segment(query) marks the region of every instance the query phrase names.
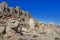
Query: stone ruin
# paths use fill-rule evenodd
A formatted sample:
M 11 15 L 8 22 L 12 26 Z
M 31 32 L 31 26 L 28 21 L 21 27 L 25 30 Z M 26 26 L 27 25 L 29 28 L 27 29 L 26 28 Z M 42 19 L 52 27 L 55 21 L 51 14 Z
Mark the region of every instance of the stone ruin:
M 32 18 L 32 16 L 26 11 L 20 10 L 22 9 L 18 6 L 15 7 L 17 8 L 9 7 L 8 8 L 8 4 L 6 2 L 2 2 L 1 4 L 0 2 L 0 40 L 60 40 L 60 33 L 59 35 L 60 32 L 57 32 L 60 30 L 57 30 L 57 29 L 53 23 L 50 23 L 47 25 L 42 22 L 38 22 L 36 19 Z

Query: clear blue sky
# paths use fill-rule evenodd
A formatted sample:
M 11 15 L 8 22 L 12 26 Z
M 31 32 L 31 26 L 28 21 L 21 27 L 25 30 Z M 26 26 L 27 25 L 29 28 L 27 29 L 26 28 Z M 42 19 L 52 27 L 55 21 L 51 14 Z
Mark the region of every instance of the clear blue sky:
M 30 14 L 36 19 L 40 21 L 42 21 L 46 23 L 50 22 L 51 21 L 52 21 L 57 24 L 60 24 L 60 1 L 58 0 L 0 0 L 0 2 L 4 1 L 8 3 L 10 7 L 11 6 L 15 8 L 16 6 L 20 6 L 21 8 L 21 9 L 29 11 Z

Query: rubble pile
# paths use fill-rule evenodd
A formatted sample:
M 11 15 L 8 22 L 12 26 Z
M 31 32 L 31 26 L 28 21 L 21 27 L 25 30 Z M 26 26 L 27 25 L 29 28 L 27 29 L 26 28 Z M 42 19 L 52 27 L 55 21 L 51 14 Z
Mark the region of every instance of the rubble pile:
M 0 40 L 60 40 L 60 31 L 59 30 L 57 30 L 58 28 L 56 28 L 56 26 L 51 22 L 47 25 L 42 22 L 39 22 L 33 18 L 32 17 L 27 11 L 24 11 L 20 9 L 20 7 L 18 6 L 16 8 L 8 7 L 7 3 L 5 2 L 0 3 Z M 60 27 L 59 28 L 60 28 Z

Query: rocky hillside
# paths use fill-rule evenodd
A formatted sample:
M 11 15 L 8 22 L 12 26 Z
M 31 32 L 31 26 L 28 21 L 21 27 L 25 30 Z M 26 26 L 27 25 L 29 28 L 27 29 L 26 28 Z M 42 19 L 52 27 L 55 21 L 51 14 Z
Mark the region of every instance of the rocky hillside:
M 58 28 L 54 25 L 54 23 L 51 22 L 50 23 L 46 25 L 46 24 L 44 24 L 43 22 L 38 22 L 36 19 L 32 18 L 32 16 L 26 11 L 21 10 L 19 6 L 16 6 L 16 8 L 10 7 L 8 5 L 6 2 L 2 2 L 2 3 L 0 3 L 0 40 L 60 40 L 60 31 L 59 31 L 60 29 L 58 30 Z M 60 27 L 59 27 L 60 28 Z

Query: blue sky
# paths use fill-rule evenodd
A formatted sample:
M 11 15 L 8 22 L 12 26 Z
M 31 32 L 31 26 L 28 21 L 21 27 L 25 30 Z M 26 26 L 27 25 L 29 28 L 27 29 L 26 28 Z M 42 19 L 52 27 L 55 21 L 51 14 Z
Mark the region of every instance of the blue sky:
M 11 6 L 15 8 L 17 6 L 21 6 L 19 7 L 23 10 L 26 10 L 31 14 L 33 18 L 38 19 L 36 20 L 41 21 L 47 23 L 51 21 L 52 21 L 56 24 L 60 24 L 60 0 L 0 0 L 0 2 L 4 1 L 7 2 L 10 7 L 11 7 Z

